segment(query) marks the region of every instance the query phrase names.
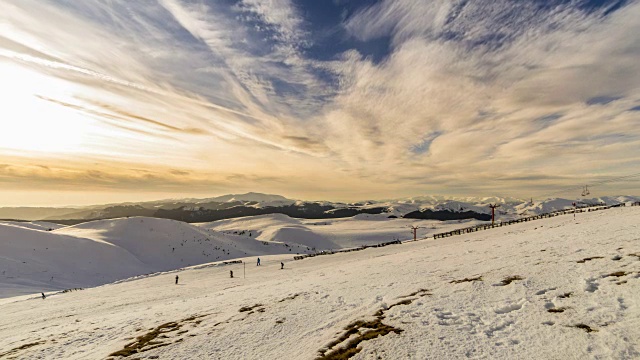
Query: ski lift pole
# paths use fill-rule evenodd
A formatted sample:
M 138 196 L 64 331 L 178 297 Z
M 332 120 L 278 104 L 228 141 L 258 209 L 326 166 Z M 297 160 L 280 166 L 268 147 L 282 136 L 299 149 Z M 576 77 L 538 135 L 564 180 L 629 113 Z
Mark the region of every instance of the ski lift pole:
M 495 220 L 495 209 L 501 205 L 497 204 L 490 204 L 489 207 L 491 208 L 492 212 L 492 227 L 494 226 Z
M 413 231 L 414 241 L 417 241 L 417 229 L 421 228 L 416 226 L 411 226 L 411 228 Z

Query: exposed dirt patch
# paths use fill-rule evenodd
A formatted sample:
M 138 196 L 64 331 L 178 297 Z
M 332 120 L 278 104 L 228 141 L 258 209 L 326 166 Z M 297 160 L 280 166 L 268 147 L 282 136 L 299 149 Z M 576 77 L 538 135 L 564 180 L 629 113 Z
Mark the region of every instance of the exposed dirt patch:
M 345 331 L 339 338 L 327 345 L 326 349 L 321 350 L 321 355 L 316 360 L 343 360 L 348 359 L 354 356 L 362 350 L 358 345 L 364 341 L 369 340 L 392 333 L 400 334 L 404 330 L 382 323 L 381 319 L 376 319 L 371 321 L 364 321 L 360 320 L 352 323 L 345 327 Z M 342 346 L 338 348 L 334 348 L 348 339 L 353 335 L 357 335 Z
M 362 342 L 392 333 L 399 334 L 405 330 L 388 325 L 382 322 L 385 318 L 385 312 L 396 306 L 399 306 L 411 304 L 417 298 L 411 298 L 400 301 L 389 306 L 385 309 L 380 309 L 374 313 L 375 319 L 370 321 L 360 320 L 354 322 L 346 326 L 343 333 L 335 340 L 331 342 L 319 351 L 320 355 L 316 360 L 345 360 L 354 356 L 360 352 L 363 348 L 358 347 Z M 408 295 L 398 297 L 403 298 L 417 296 L 424 296 L 431 295 L 427 289 L 421 289 Z
M 573 294 L 573 292 L 569 292 L 559 295 L 558 294 L 558 298 L 570 298 Z
M 45 343 L 45 341 L 37 341 L 39 342 L 35 342 L 22 345 L 3 353 L 0 353 L 0 358 L 7 356 L 14 355 L 21 351 L 41 344 Z
M 278 301 L 279 303 L 289 300 L 293 300 L 299 296 L 303 294 L 301 293 L 297 293 L 293 295 L 282 299 Z
M 514 281 L 524 280 L 524 278 L 518 275 L 514 275 L 516 276 L 511 276 L 507 277 L 500 282 L 501 286 L 505 286 L 508 285 Z
M 260 304 L 256 304 L 252 306 L 244 306 L 239 309 L 239 312 L 247 312 L 253 310 L 255 308 L 261 307 L 264 305 Z
M 567 308 L 563 307 L 558 307 L 560 308 L 551 308 L 547 310 L 548 312 L 553 313 L 560 313 L 564 312 Z
M 422 297 L 427 296 L 431 296 L 430 290 L 426 289 L 420 289 L 410 294 L 402 296 L 397 297 L 400 298 L 404 298 L 416 296 Z
M 621 277 L 629 274 L 629 273 L 622 271 L 618 271 L 602 276 L 605 277 Z
M 123 349 L 110 354 L 109 356 L 116 357 L 126 357 L 143 352 L 172 344 L 171 337 L 167 335 L 175 331 L 177 336 L 185 334 L 189 330 L 184 330 L 180 331 L 181 327 L 188 323 L 199 324 L 202 318 L 211 315 L 209 314 L 205 314 L 201 315 L 195 315 L 176 322 L 169 322 L 150 329 L 147 333 L 136 337 L 136 340 L 125 345 Z M 182 342 L 182 338 L 179 338 L 172 343 Z
M 476 277 L 466 278 L 458 280 L 453 280 L 449 282 L 452 284 L 457 284 L 466 282 L 483 281 L 482 276 L 478 276 Z
M 137 337 L 135 341 L 125 345 L 123 349 L 110 354 L 109 356 L 117 356 L 126 357 L 156 348 L 169 345 L 169 343 L 165 343 L 158 341 L 153 341 L 159 336 L 163 334 L 179 330 L 181 326 L 178 322 L 169 322 L 152 329 L 151 331 L 143 335 Z
M 589 326 L 585 324 L 579 323 L 581 324 L 572 325 L 568 327 L 572 327 L 585 330 L 587 333 L 596 332 L 599 330 L 594 329 Z
M 588 261 L 590 261 L 596 259 L 603 259 L 603 257 L 601 256 L 596 256 L 592 257 L 588 257 L 581 260 L 578 260 L 577 263 L 584 263 Z

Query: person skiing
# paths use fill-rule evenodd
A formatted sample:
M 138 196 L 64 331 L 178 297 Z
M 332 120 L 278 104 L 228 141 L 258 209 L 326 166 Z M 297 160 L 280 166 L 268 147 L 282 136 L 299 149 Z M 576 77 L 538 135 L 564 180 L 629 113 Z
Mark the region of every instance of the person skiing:
M 234 271 L 230 270 L 230 278 L 233 278 L 233 272 Z
M 175 283 L 177 286 L 179 278 L 179 277 L 177 274 L 175 277 Z
M 285 268 L 284 267 L 284 263 L 282 261 L 281 263 L 281 269 Z
M 257 266 L 260 266 L 260 258 L 257 258 Z
M 46 297 L 44 293 L 41 293 L 43 301 Z

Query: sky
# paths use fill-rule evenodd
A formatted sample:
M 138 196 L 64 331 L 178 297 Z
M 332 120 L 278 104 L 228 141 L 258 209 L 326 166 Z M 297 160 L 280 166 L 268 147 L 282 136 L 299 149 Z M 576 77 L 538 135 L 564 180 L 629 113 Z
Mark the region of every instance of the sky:
M 0 0 L 0 206 L 36 206 L 82 204 L 205 196 L 251 191 L 275 193 L 299 199 L 356 200 L 434 194 L 457 195 L 497 195 L 534 198 L 566 188 L 640 172 L 640 1 L 564 0 L 157 0 Z M 592 188 L 592 194 L 639 194 L 639 177 Z

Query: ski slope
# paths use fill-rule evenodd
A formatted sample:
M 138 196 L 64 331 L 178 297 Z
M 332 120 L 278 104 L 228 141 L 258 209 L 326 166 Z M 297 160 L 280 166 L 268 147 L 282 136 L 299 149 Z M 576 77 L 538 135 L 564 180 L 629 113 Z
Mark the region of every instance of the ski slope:
M 307 246 L 317 250 L 332 250 L 378 244 L 395 240 L 407 240 L 412 239 L 411 226 L 419 227 L 417 234 L 418 238 L 423 238 L 431 234 L 483 223 L 477 220 L 464 220 L 448 221 L 388 218 L 389 214 L 380 214 L 376 215 L 362 214 L 347 218 L 327 219 L 300 219 L 292 218 L 282 214 L 271 214 L 266 215 L 220 220 L 215 222 L 195 224 L 201 227 L 226 233 L 242 232 L 251 233 L 259 240 L 279 242 Z
M 640 207 L 631 207 L 556 217 L 437 240 L 427 240 L 292 261 L 289 255 L 267 255 L 258 268 L 249 257 L 244 279 L 242 264 L 197 267 L 79 291 L 50 295 L 45 301 L 32 295 L 1 300 L 3 315 L 0 319 L 0 357 L 59 359 L 153 359 L 303 359 L 330 358 L 341 350 L 352 351 L 353 359 L 636 359 L 640 355 Z M 174 285 L 174 275 L 180 275 L 180 285 Z M 280 261 L 284 261 L 285 269 L 280 271 Z
M 178 221 L 141 217 L 125 218 L 93 221 L 73 226 L 61 227 L 51 231 L 42 230 L 51 226 L 34 223 L 0 223 L 0 298 L 73 288 L 97 286 L 133 276 L 177 269 L 194 265 L 255 255 L 294 253 L 305 253 L 311 251 L 305 247 L 273 243 L 266 245 L 262 242 L 247 236 L 227 235 Z
M 426 220 L 388 219 L 386 215 L 360 215 L 350 218 L 323 220 L 308 220 L 291 218 L 281 214 L 223 220 L 211 223 L 191 224 L 173 220 L 143 217 L 135 217 L 93 221 L 66 227 L 46 222 L 0 222 L 0 298 L 50 291 L 97 286 L 126 278 L 213 262 L 236 259 L 241 257 L 280 254 L 300 254 L 379 244 L 397 239 L 406 240 L 411 238 L 410 225 L 420 226 L 418 236 L 423 237 L 438 231 L 446 231 L 478 221 L 455 221 L 445 222 Z

